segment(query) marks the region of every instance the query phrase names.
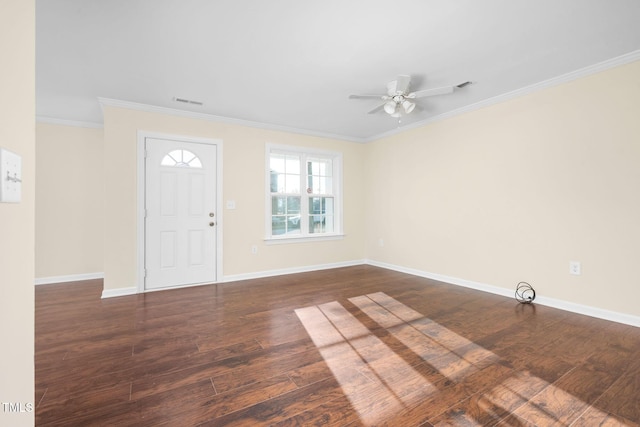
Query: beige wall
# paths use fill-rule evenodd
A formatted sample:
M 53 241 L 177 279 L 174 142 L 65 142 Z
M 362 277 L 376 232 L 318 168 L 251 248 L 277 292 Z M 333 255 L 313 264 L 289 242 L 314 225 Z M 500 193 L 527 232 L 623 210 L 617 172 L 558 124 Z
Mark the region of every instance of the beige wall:
M 34 242 L 35 116 L 35 2 L 27 0 L 3 0 L 0 15 L 0 56 L 2 65 L 0 69 L 0 116 L 2 120 L 0 127 L 0 146 L 22 156 L 22 201 L 18 203 L 0 203 L 0 288 L 0 324 L 2 328 L 2 350 L 0 354 L 0 402 L 19 404 L 25 412 L 10 412 L 0 406 L 0 425 L 22 426 L 33 425 L 35 413 L 27 411 L 27 404 L 34 405 L 34 368 L 33 364 L 34 308 Z
M 636 118 L 640 116 L 640 88 L 635 77 L 640 74 L 640 63 L 634 63 L 364 145 L 340 141 L 106 106 L 103 160 L 109 179 L 105 181 L 104 216 L 104 265 L 106 291 L 136 287 L 136 147 L 138 130 L 224 140 L 224 200 L 236 200 L 237 210 L 223 210 L 224 276 L 238 277 L 272 271 L 369 259 L 375 262 L 495 286 L 510 293 L 519 281 L 529 281 L 543 297 L 636 316 L 640 314 L 633 298 L 637 282 L 632 267 L 640 249 L 640 126 Z M 344 152 L 345 240 L 338 241 L 277 245 L 264 245 L 264 143 L 303 145 Z M 97 131 L 47 128 L 48 134 L 82 133 L 67 137 L 67 142 L 98 138 Z M 581 276 L 568 275 L 570 260 L 582 262 Z M 258 245 L 258 255 L 251 255 L 251 245 Z M 57 246 L 50 243 L 48 253 Z
M 92 129 L 39 123 L 36 128 L 36 150 L 37 172 L 36 198 L 37 202 L 36 219 L 36 279 L 99 273 L 103 272 L 104 175 L 103 154 L 103 133 L 101 129 Z
M 136 206 L 136 161 L 137 131 L 143 131 L 223 140 L 223 200 L 235 200 L 236 210 L 223 209 L 223 272 L 228 277 L 277 270 L 361 260 L 364 254 L 363 193 L 363 145 L 335 140 L 260 129 L 141 111 L 104 106 L 104 162 L 108 171 L 117 170 L 118 174 L 111 174 L 105 181 L 105 235 L 104 256 L 105 290 L 137 287 Z M 265 143 L 274 143 L 315 147 L 342 152 L 344 165 L 344 229 L 346 236 L 343 240 L 290 244 L 268 245 L 264 244 L 265 181 L 264 183 Z M 258 245 L 258 255 L 251 254 L 251 245 Z
M 640 280 L 635 268 L 640 252 L 640 138 L 640 61 L 591 76 L 368 144 L 366 153 L 367 211 L 367 257 L 380 262 L 514 290 L 518 281 L 528 281 L 543 296 L 621 313 L 640 315 L 636 297 Z M 569 275 L 569 260 L 581 261 L 582 276 Z

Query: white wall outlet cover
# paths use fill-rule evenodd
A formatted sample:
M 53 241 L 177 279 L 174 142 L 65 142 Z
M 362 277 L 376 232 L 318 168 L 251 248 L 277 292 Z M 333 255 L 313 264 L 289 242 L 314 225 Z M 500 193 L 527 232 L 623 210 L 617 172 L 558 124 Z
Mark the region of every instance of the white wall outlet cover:
M 17 154 L 5 149 L 0 148 L 0 202 L 21 202 L 22 176 L 22 164 L 21 157 Z
M 581 265 L 579 261 L 570 261 L 570 267 L 569 265 L 570 273 L 570 274 L 575 275 L 580 275 L 581 273 Z

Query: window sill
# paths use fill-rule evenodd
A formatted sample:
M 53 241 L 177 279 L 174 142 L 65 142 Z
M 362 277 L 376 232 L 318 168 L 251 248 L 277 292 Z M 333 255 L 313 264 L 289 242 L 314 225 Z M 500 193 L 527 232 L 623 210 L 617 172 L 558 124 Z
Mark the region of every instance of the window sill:
M 299 236 L 293 237 L 289 236 L 285 237 L 266 237 L 264 240 L 267 245 L 280 244 L 307 243 L 307 242 L 326 241 L 341 240 L 346 236 L 343 234 L 329 234 L 331 235 L 309 236 Z

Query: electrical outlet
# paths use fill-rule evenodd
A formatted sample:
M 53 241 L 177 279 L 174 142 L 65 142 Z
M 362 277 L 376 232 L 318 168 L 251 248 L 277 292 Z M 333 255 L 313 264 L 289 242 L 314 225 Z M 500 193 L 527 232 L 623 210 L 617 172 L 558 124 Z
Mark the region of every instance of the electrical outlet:
M 256 245 L 252 245 L 251 249 L 251 253 L 255 255 L 256 254 L 258 253 L 258 246 Z
M 378 241 L 378 246 L 380 247 L 384 247 L 384 241 L 381 237 Z
M 581 273 L 581 263 L 577 261 L 570 261 L 569 269 L 569 273 L 573 275 L 580 275 Z

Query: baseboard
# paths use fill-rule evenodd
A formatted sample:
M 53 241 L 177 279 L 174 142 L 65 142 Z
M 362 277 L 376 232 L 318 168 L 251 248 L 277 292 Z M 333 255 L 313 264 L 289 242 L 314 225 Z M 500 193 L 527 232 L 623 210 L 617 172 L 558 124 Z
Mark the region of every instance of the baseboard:
M 101 296 L 102 299 L 109 298 L 124 296 L 133 295 L 138 293 L 137 287 L 130 287 L 126 288 L 104 289 Z
M 82 281 L 86 280 L 103 279 L 104 277 L 104 273 L 100 272 L 98 273 L 89 273 L 72 275 L 56 276 L 36 278 L 34 282 L 35 285 L 40 285 L 60 283 L 69 282 Z
M 243 280 L 257 279 L 262 278 L 291 274 L 331 269 L 336 268 L 347 267 L 366 264 L 366 260 L 352 260 L 354 261 L 349 261 L 316 265 L 289 268 L 285 269 L 269 270 L 244 274 L 230 275 L 224 275 L 224 282 L 231 282 Z
M 283 275 L 323 270 L 337 268 L 354 266 L 366 264 L 434 280 L 450 284 L 473 289 L 510 298 L 514 298 L 514 291 L 500 287 L 487 284 L 401 266 L 372 260 L 353 260 L 343 262 L 314 265 L 241 274 L 224 276 L 223 283 L 278 276 Z M 640 317 L 561 300 L 538 295 L 535 301 L 538 304 L 567 311 L 628 325 L 640 327 Z M 59 278 L 36 279 L 36 282 L 46 280 L 48 281 L 35 284 L 53 283 L 103 278 L 102 272 L 91 275 L 60 276 L 58 281 L 51 281 Z M 102 299 L 136 294 L 139 290 L 135 287 L 102 290 Z
M 535 302 L 538 304 L 592 317 L 638 327 L 640 327 L 640 317 L 584 305 L 562 300 L 537 295 Z M 514 291 L 500 287 L 439 274 L 427 272 L 419 270 L 372 260 L 366 260 L 366 264 L 409 274 L 455 285 L 482 291 L 507 297 L 514 297 Z
M 640 317 L 623 313 L 616 312 L 595 307 L 587 306 L 566 301 L 542 296 L 537 296 L 535 301 L 539 304 L 572 312 L 619 323 L 637 327 L 640 327 Z
M 364 260 L 355 260 L 353 261 L 308 266 L 291 268 L 286 269 L 272 270 L 236 275 L 224 276 L 223 283 L 277 276 L 298 273 L 322 270 L 366 264 Z M 103 299 L 137 294 L 139 290 L 135 287 L 121 288 L 103 290 L 101 298 Z M 157 289 L 152 291 L 160 291 L 181 288 L 185 286 L 178 287 Z M 192 286 L 201 286 L 207 284 L 198 284 Z

